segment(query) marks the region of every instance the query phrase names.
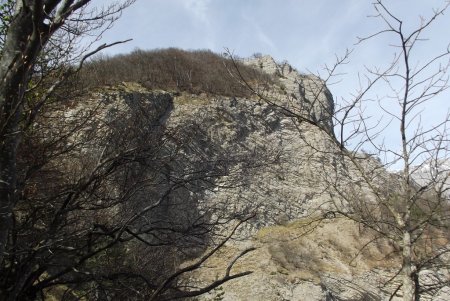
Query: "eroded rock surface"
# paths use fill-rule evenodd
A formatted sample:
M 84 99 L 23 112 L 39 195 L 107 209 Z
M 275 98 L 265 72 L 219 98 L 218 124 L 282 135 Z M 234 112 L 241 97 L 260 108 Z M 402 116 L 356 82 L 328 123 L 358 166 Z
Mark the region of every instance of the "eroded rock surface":
M 164 182 L 165 177 L 193 183 L 193 175 L 201 173 L 204 180 L 195 182 L 195 186 L 187 184 L 171 201 L 178 206 L 177 212 L 160 212 L 169 219 L 186 222 L 202 216 L 218 221 L 255 215 L 221 251 L 209 262 L 207 267 L 189 276 L 194 282 L 207 283 L 216 280 L 235 253 L 251 246 L 258 248 L 244 257 L 233 270 L 238 271 L 252 270 L 254 274 L 228 282 L 200 300 L 387 300 L 398 285 L 398 278 L 385 284 L 394 275 L 400 264 L 397 258 L 386 256 L 394 248 L 384 241 L 364 248 L 373 237 L 357 224 L 330 216 L 325 221 L 321 218 L 334 205 L 346 206 L 345 202 L 336 203 L 336 197 L 328 189 L 330 185 L 350 186 L 360 180 L 356 170 L 344 170 L 332 127 L 333 99 L 322 80 L 312 75 L 300 74 L 288 64 L 277 64 L 271 57 L 263 56 L 255 59 L 247 59 L 246 63 L 274 76 L 277 80 L 270 90 L 261 91 L 268 102 L 256 97 L 242 98 L 183 93 L 151 92 L 136 84 L 126 83 L 117 91 L 100 91 L 94 98 L 101 100 L 97 126 L 140 118 L 143 109 L 149 114 L 148 123 L 154 123 L 154 138 L 169 137 L 164 143 L 164 154 L 174 159 L 157 166 L 164 171 L 158 176 L 160 188 L 170 184 Z M 363 166 L 372 171 L 381 186 L 391 178 L 376 160 L 368 157 Z M 445 300 L 449 295 L 446 286 L 430 298 Z M 433 281 L 434 277 L 449 277 L 423 272 L 423 281 Z M 76 107 L 66 113 L 67 120 L 81 112 Z M 100 155 L 103 147 L 108 147 L 108 140 L 100 140 L 106 145 L 93 145 Z M 96 132 L 114 136 L 108 129 L 99 127 Z M 315 125 L 302 121 L 302 116 L 312 121 Z M 189 256 L 194 257 L 201 252 L 201 248 Z M 91 102 L 89 106 L 97 106 L 97 102 Z M 320 222 L 313 219 L 320 216 Z

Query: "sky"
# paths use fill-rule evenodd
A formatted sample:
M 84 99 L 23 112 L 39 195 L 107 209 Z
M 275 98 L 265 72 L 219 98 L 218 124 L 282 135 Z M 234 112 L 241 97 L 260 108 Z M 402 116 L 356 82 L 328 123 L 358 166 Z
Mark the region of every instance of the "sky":
M 131 42 L 107 49 L 105 53 L 110 54 L 127 53 L 137 48 L 147 50 L 159 48 L 176 47 L 183 49 L 209 49 L 220 54 L 228 49 L 237 56 L 246 57 L 258 53 L 271 55 L 277 61 L 287 61 L 300 72 L 324 74 L 323 69 L 325 64 L 332 65 L 336 56 L 342 56 L 348 48 L 352 53 L 347 64 L 341 67 L 338 83 L 328 86 L 337 102 L 349 98 L 359 86 L 359 79 L 365 72 L 365 67 L 381 67 L 388 66 L 398 49 L 392 47 L 396 42 L 392 35 L 383 35 L 357 45 L 358 37 L 364 37 L 383 29 L 383 22 L 378 18 L 369 17 L 376 13 L 370 0 L 137 0 L 135 4 L 125 10 L 112 29 L 103 35 L 102 42 L 111 42 L 132 38 Z M 383 1 L 396 16 L 403 20 L 403 27 L 406 33 L 420 24 L 422 18 L 429 18 L 433 13 L 433 9 L 443 7 L 448 0 L 387 0 Z M 437 54 L 446 49 L 450 42 L 450 8 L 445 15 L 438 18 L 431 29 L 424 32 L 423 37 L 428 40 L 419 43 L 411 59 L 414 64 L 419 64 L 429 57 Z M 439 118 L 443 118 L 450 107 L 450 96 L 447 92 L 420 111 L 423 124 L 429 126 Z M 392 123 L 385 136 L 386 142 L 393 148 L 399 148 L 398 126 Z M 366 111 L 369 116 L 377 116 L 384 113 L 368 107 Z M 388 94 L 386 87 L 377 87 L 374 96 Z M 111 3 L 111 0 L 97 0 L 96 3 Z M 388 106 L 387 110 L 399 110 L 394 106 Z

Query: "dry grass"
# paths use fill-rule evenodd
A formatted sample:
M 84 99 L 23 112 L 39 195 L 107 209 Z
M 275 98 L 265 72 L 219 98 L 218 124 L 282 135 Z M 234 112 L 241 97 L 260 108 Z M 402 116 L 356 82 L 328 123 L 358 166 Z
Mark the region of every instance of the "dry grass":
M 263 274 L 269 277 L 274 277 L 283 281 L 308 281 L 319 285 L 323 275 L 330 274 L 344 277 L 364 273 L 375 268 L 382 269 L 388 269 L 398 267 L 400 263 L 399 258 L 390 255 L 394 249 L 385 241 L 377 241 L 367 244 L 375 237 L 367 232 L 360 234 L 358 224 L 348 220 L 341 219 L 321 220 L 312 218 L 297 221 L 284 225 L 280 225 L 262 228 L 257 234 L 254 244 L 258 249 L 248 254 L 238 261 L 232 272 L 254 271 L 258 274 Z M 196 272 L 203 279 L 215 279 L 225 271 L 227 263 L 232 260 L 239 251 L 239 246 L 229 245 L 222 249 L 205 264 L 205 268 L 200 273 Z
M 174 101 L 175 105 L 205 105 L 211 103 L 211 97 L 205 94 L 197 94 L 185 93 L 181 92 L 183 93 L 179 93 L 179 95 L 174 98 Z
M 258 234 L 258 239 L 262 242 L 268 244 L 268 249 L 274 261 L 289 272 L 297 274 L 303 279 L 310 277 L 314 278 L 324 273 L 350 274 L 363 272 L 375 268 L 391 268 L 399 264 L 398 259 L 389 255 L 395 250 L 385 241 L 379 240 L 369 243 L 374 239 L 374 235 L 368 232 L 360 233 L 358 224 L 352 221 L 335 218 L 331 220 L 307 220 L 299 221 L 282 226 L 275 226 L 262 229 Z

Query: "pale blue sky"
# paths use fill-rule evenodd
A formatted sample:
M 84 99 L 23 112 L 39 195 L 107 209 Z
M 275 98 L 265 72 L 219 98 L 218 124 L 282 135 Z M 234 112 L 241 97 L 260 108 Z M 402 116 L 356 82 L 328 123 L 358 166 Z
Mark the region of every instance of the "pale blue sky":
M 249 56 L 256 52 L 271 55 L 278 60 L 287 60 L 300 70 L 318 70 L 322 64 L 333 60 L 334 54 L 343 52 L 347 48 L 353 48 L 356 38 L 372 32 L 379 27 L 379 22 L 366 16 L 374 13 L 371 0 L 157 0 L 138 0 L 135 4 L 127 9 L 111 31 L 104 35 L 104 41 L 110 41 L 133 38 L 133 41 L 110 49 L 108 53 L 121 53 L 128 52 L 136 48 L 147 49 L 177 47 L 184 49 L 210 49 L 219 53 L 228 48 L 240 56 Z M 385 2 L 404 20 L 406 25 L 419 23 L 419 15 L 428 16 L 432 13 L 431 9 L 442 6 L 445 0 L 389 0 Z M 441 27 L 438 34 L 450 36 L 450 16 L 444 16 L 437 27 Z M 377 60 L 383 57 L 384 53 L 378 55 L 374 49 L 364 49 L 365 54 L 370 50 Z M 103 0 L 106 4 L 112 0 Z
M 286 60 L 301 72 L 321 72 L 323 65 L 333 63 L 335 55 L 342 55 L 347 48 L 354 48 L 350 61 L 341 71 L 346 74 L 340 83 L 329 87 L 336 99 L 347 96 L 358 87 L 358 72 L 364 72 L 364 66 L 386 66 L 396 50 L 388 45 L 394 43 L 387 35 L 356 46 L 357 36 L 365 36 L 374 32 L 382 26 L 380 20 L 366 17 L 375 13 L 371 0 L 138 0 L 135 4 L 126 10 L 111 30 L 104 35 L 102 42 L 111 42 L 130 38 L 134 41 L 108 49 L 107 54 L 126 53 L 136 48 L 147 49 L 174 47 L 185 49 L 209 49 L 215 52 L 222 53 L 226 47 L 239 56 L 246 57 L 256 53 L 269 54 L 278 61 Z M 420 23 L 420 16 L 431 17 L 433 8 L 443 7 L 445 0 L 386 0 L 385 3 L 395 15 L 402 19 L 406 30 L 412 28 Z M 445 49 L 450 41 L 450 10 L 443 16 L 423 35 L 430 40 L 419 45 L 413 58 L 414 62 L 423 62 L 424 57 Z M 427 107 L 423 114 L 426 123 L 438 120 L 450 108 L 450 98 L 448 93 Z M 387 135 L 387 142 L 395 148 L 398 137 L 394 134 L 398 127 L 394 124 L 393 135 Z M 386 92 L 380 86 L 375 93 L 381 95 Z M 368 109 L 369 114 L 379 114 L 379 112 Z M 111 0 L 101 0 L 109 4 Z
M 355 34 L 365 32 L 359 30 L 362 23 L 367 23 L 365 16 L 371 11 L 370 1 L 326 0 L 305 1 L 295 0 L 138 0 L 132 7 L 128 8 L 112 30 L 103 36 L 107 40 L 133 38 L 132 42 L 110 49 L 109 53 L 119 53 L 128 52 L 134 48 L 151 49 L 156 48 L 177 47 L 185 49 L 210 49 L 216 52 L 223 52 L 224 48 L 228 48 L 241 56 L 249 56 L 257 52 L 271 55 L 278 60 L 287 60 L 299 69 L 310 68 L 315 69 L 335 53 L 352 45 L 355 41 Z

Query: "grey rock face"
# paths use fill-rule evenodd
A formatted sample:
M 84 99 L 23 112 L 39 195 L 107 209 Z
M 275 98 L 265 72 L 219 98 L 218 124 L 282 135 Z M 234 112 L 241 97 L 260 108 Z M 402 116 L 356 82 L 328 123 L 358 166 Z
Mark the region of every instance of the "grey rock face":
M 155 213 L 160 220 L 177 221 L 184 225 L 201 217 L 221 222 L 233 218 L 240 219 L 252 214 L 256 216 L 237 234 L 237 240 L 225 246 L 234 250 L 253 244 L 259 248 L 243 265 L 255 270 L 253 274 L 224 286 L 224 300 L 388 300 L 388 295 L 380 283 L 392 276 L 391 271 L 382 271 L 352 270 L 348 265 L 349 259 L 357 253 L 359 246 L 355 244 L 361 234 L 350 226 L 340 228 L 331 222 L 315 239 L 312 235 L 298 247 L 288 242 L 296 242 L 299 238 L 288 231 L 287 240 L 279 243 L 254 238 L 269 227 L 291 227 L 291 222 L 318 212 L 327 211 L 334 198 L 328 191 L 330 183 L 351 187 L 361 181 L 356 170 L 345 170 L 341 167 L 342 159 L 333 137 L 332 117 L 334 108 L 332 97 L 322 80 L 312 75 L 301 75 L 287 63 L 278 64 L 270 57 L 264 56 L 244 61 L 276 77 L 275 86 L 261 92 L 267 100 L 218 96 L 196 95 L 184 93 L 174 95 L 164 92 L 150 92 L 138 87 L 125 87 L 125 90 L 98 94 L 96 99 L 101 99 L 100 123 L 89 125 L 103 136 L 117 139 L 128 132 L 116 132 L 99 124 L 119 125 L 142 117 L 142 108 L 148 115 L 149 125 L 154 131 L 147 142 L 164 141 L 158 149 L 168 161 L 159 162 L 155 169 L 162 172 L 155 177 L 155 189 L 143 192 L 142 198 L 157 197 L 175 180 L 187 184 L 170 197 L 166 207 Z M 371 176 L 380 178 L 380 186 L 388 177 L 375 160 L 368 159 L 364 164 L 369 170 L 378 170 Z M 108 143 L 108 138 L 95 142 L 93 156 L 98 156 Z M 326 245 L 351 232 L 337 251 Z M 80 106 L 66 112 L 68 119 L 83 113 Z M 437 294 L 444 300 L 449 293 L 443 287 Z M 424 281 L 431 281 L 437 275 L 425 274 L 421 276 Z M 194 278 L 213 280 L 215 276 L 206 274 Z M 195 244 L 201 245 L 201 240 L 185 242 L 193 249 Z M 319 273 L 314 266 L 324 265 L 329 269 Z M 315 122 L 319 127 L 302 121 L 301 116 Z M 219 292 L 212 292 L 205 300 L 219 296 Z M 91 102 L 83 106 L 95 108 L 99 103 Z M 275 232 L 275 239 L 287 234 Z M 198 255 L 201 248 L 192 252 L 192 256 Z M 339 256 L 346 253 L 348 258 Z M 129 210 L 140 210 L 136 207 Z
M 271 57 L 265 56 L 244 62 L 275 76 L 278 82 L 270 89 L 261 91 L 267 102 L 256 98 L 229 98 L 217 96 L 212 99 L 196 95 L 175 97 L 174 109 L 168 122 L 168 128 L 175 128 L 194 122 L 229 162 L 229 175 L 219 180 L 217 187 L 205 194 L 202 207 L 213 205 L 226 212 L 234 212 L 237 216 L 255 212 L 256 216 L 237 237 L 248 242 L 233 242 L 229 247 L 238 248 L 249 243 L 256 233 L 274 225 L 283 225 L 318 212 L 325 212 L 334 206 L 344 208 L 348 205 L 337 196 L 330 193 L 329 185 L 335 185 L 342 189 L 355 190 L 355 198 L 362 197 L 370 199 L 370 191 L 361 179 L 361 170 L 344 162 L 333 136 L 332 117 L 334 108 L 332 97 L 321 79 L 311 75 L 302 75 L 287 64 L 278 64 Z M 253 255 L 265 264 L 258 264 L 249 258 L 249 265 L 257 271 L 253 274 L 224 287 L 223 300 L 388 300 L 398 281 L 394 282 L 393 287 L 383 287 L 382 283 L 396 273 L 389 269 L 373 271 L 352 270 L 348 265 L 351 258 L 345 260 L 330 256 L 315 254 L 311 261 L 322 263 L 337 261 L 338 270 L 319 272 L 319 279 L 292 276 L 295 272 L 285 272 L 283 264 L 275 263 L 274 255 L 262 251 Z M 382 167 L 376 159 L 361 154 L 357 160 L 376 186 L 382 186 L 395 181 Z M 289 258 L 294 261 L 303 254 L 284 252 L 282 258 Z M 324 254 L 337 252 L 331 246 L 327 249 L 318 244 L 310 248 L 323 249 Z M 230 180 L 237 185 L 225 189 L 221 184 Z M 342 236 L 343 232 L 328 233 L 329 238 Z M 316 123 L 317 127 L 301 120 L 302 116 Z M 294 267 L 300 271 L 305 268 L 303 263 Z M 307 253 L 304 248 L 299 248 L 298 253 Z M 347 244 L 354 244 L 353 238 L 349 238 Z M 438 294 L 445 294 L 445 289 L 441 289 Z M 352 255 L 357 254 L 361 244 Z M 354 238 L 360 234 L 354 232 Z M 217 296 L 212 293 L 209 298 Z
M 347 186 L 360 180 L 356 172 L 352 170 L 342 171 L 342 156 L 334 138 L 332 126 L 333 100 L 323 81 L 315 76 L 300 74 L 288 64 L 278 64 L 270 57 L 265 56 L 258 58 L 245 60 L 245 62 L 277 77 L 276 83 L 268 90 L 261 91 L 263 98 L 244 98 L 182 94 L 174 98 L 174 108 L 167 122 L 167 128 L 176 132 L 190 124 L 202 135 L 188 134 L 193 138 L 186 142 L 195 144 L 199 140 L 208 140 L 200 147 L 212 158 L 219 158 L 227 167 L 227 175 L 221 178 L 214 189 L 206 192 L 206 198 L 202 201 L 207 207 L 212 203 L 228 212 L 244 216 L 250 213 L 256 213 L 256 217 L 252 220 L 243 234 L 250 236 L 258 229 L 267 225 L 282 224 L 315 213 L 329 210 L 332 205 L 328 187 L 339 178 L 350 178 L 339 185 Z M 304 121 L 302 117 L 312 120 L 315 125 Z M 367 166 L 377 164 L 370 161 Z
M 333 133 L 332 118 L 334 111 L 334 102 L 332 96 L 323 80 L 314 75 L 309 75 L 301 74 L 286 62 L 279 64 L 270 56 L 263 56 L 244 60 L 245 63 L 261 70 L 276 77 L 279 81 L 279 91 L 272 91 L 268 97 L 274 98 L 279 105 L 293 112 L 293 113 L 302 115 L 311 120 L 321 124 L 331 133 Z

